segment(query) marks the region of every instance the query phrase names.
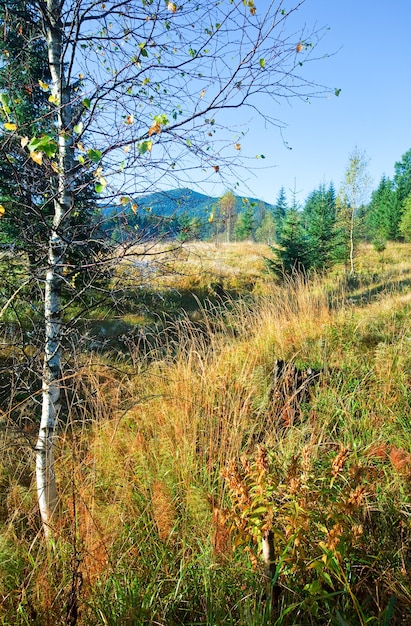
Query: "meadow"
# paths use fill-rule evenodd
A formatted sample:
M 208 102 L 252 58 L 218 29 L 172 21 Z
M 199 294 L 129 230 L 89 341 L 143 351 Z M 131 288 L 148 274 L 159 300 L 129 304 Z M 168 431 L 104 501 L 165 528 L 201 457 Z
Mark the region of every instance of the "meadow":
M 66 419 L 61 421 L 56 454 L 56 467 L 60 502 L 52 543 L 46 544 L 42 536 L 35 491 L 33 438 L 36 425 L 17 426 L 4 414 L 0 420 L 0 624 L 79 625 L 238 626 L 408 624 L 411 616 L 411 244 L 388 244 L 383 254 L 364 244 L 358 251 L 355 280 L 339 266 L 326 276 L 291 277 L 280 283 L 264 270 L 268 247 L 251 243 L 218 245 L 195 243 L 161 250 L 148 265 L 131 259 L 118 265 L 116 280 L 139 286 L 121 319 L 128 328 L 139 323 L 140 330 L 123 342 L 121 350 L 74 349 L 66 355 Z M 269 531 L 274 551 L 270 576 L 262 559 L 262 539 Z

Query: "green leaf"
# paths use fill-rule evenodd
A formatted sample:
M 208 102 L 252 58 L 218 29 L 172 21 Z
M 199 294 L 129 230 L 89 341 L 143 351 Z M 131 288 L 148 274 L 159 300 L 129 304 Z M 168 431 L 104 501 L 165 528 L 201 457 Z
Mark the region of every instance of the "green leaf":
M 5 112 L 7 116 L 10 112 L 10 108 L 9 103 L 10 105 L 10 100 L 8 94 L 4 93 L 0 93 L 0 101 Z
M 91 105 L 91 102 L 89 98 L 84 98 L 82 101 L 83 107 L 89 110 Z
M 73 129 L 76 134 L 81 134 L 81 133 L 83 130 L 83 123 L 81 122 L 77 124 L 76 124 Z
M 57 143 L 51 135 L 44 135 L 39 138 L 34 137 L 29 141 L 28 147 L 30 152 L 43 152 L 50 158 L 54 156 L 57 151 Z
M 102 193 L 104 191 L 105 187 L 106 186 L 100 183 L 96 183 L 94 188 L 97 194 L 98 193 Z
M 263 58 L 262 57 L 259 61 L 260 67 L 264 69 L 265 67 L 265 59 Z
M 147 140 L 138 144 L 138 149 L 139 153 L 143 155 L 144 154 L 151 151 L 153 142 L 151 140 Z
M 87 151 L 87 154 L 89 158 L 92 162 L 97 163 L 99 162 L 102 156 L 102 152 L 99 150 L 91 149 Z
M 334 92 L 337 97 L 339 96 L 341 92 L 341 88 L 336 88 Z
M 169 121 L 167 115 L 163 114 L 159 114 L 153 118 L 155 122 L 159 123 L 161 126 L 165 126 L 169 124 Z

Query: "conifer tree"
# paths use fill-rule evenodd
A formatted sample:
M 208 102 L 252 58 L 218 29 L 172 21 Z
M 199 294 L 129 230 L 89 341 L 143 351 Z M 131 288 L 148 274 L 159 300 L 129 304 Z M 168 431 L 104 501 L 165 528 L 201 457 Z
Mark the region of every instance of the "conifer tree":
M 254 233 L 255 227 L 254 209 L 251 203 L 247 203 L 246 208 L 241 212 L 238 215 L 235 226 L 235 233 L 236 239 L 240 241 L 252 238 Z
M 273 214 L 276 225 L 276 234 L 278 240 L 281 233 L 283 222 L 287 214 L 288 208 L 287 200 L 285 190 L 283 186 L 280 189 L 277 199 L 274 205 Z
M 307 232 L 303 224 L 302 214 L 295 205 L 288 210 L 284 219 L 277 247 L 270 247 L 274 255 L 274 259 L 267 259 L 267 267 L 277 275 L 286 274 L 291 274 L 295 272 L 305 274 L 312 266 L 312 246 Z
M 336 196 L 334 188 L 331 183 L 328 188 L 323 184 L 314 191 L 308 196 L 303 213 L 303 218 L 308 237 L 310 241 L 311 257 L 311 267 L 322 270 L 329 267 L 336 260 L 338 244 L 337 239 L 336 214 Z
M 367 230 L 371 239 L 378 240 L 396 240 L 400 234 L 399 231 L 399 225 L 401 217 L 400 203 L 395 188 L 394 183 L 390 178 L 383 176 L 380 181 L 378 188 L 372 193 L 370 203 L 367 214 Z
M 400 221 L 399 228 L 399 232 L 406 242 L 411 242 L 411 193 L 405 200 L 403 205 L 404 207 L 403 213 Z
M 400 161 L 396 162 L 394 167 L 395 169 L 394 181 L 396 190 L 397 197 L 400 207 L 400 211 L 402 212 L 404 202 L 409 196 L 411 192 L 411 148 L 402 157 Z

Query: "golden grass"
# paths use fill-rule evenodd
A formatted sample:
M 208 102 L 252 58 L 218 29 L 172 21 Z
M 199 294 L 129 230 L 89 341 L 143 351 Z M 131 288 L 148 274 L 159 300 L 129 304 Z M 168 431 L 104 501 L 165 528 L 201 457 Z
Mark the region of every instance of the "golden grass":
M 186 317 L 175 323 L 168 342 L 163 340 L 147 356 L 132 347 L 128 363 L 95 356 L 75 355 L 72 367 L 76 373 L 70 383 L 81 403 L 72 402 L 72 411 L 79 421 L 65 425 L 58 442 L 57 469 L 62 514 L 55 531 L 67 560 L 61 584 L 48 587 L 38 565 L 29 581 L 37 610 L 44 609 L 65 593 L 73 567 L 69 556 L 75 546 L 84 583 L 82 598 L 92 604 L 110 577 L 134 566 L 135 576 L 151 575 L 147 553 L 168 550 L 182 567 L 214 545 L 217 560 L 228 564 L 231 558 L 229 532 L 222 512 L 229 503 L 227 485 L 220 474 L 229 464 L 242 458 L 249 486 L 255 474 L 257 487 L 260 474 L 249 469 L 258 442 L 272 450 L 290 497 L 299 494 L 305 479 L 327 501 L 320 485 L 345 472 L 341 450 L 350 450 L 351 468 L 345 479 L 351 489 L 341 495 L 343 506 L 355 509 L 357 517 L 343 521 L 327 502 L 332 520 L 324 539 L 328 550 L 335 550 L 352 520 L 354 527 L 352 543 L 362 559 L 360 512 L 375 525 L 375 550 L 381 534 L 382 562 L 389 562 L 391 553 L 407 554 L 397 529 L 408 537 L 409 488 L 411 477 L 411 440 L 409 436 L 410 324 L 410 297 L 411 246 L 388 245 L 385 255 L 391 259 L 372 283 L 379 289 L 370 295 L 368 281 L 358 284 L 353 296 L 343 284 L 315 278 L 309 282 L 296 278 L 280 286 L 261 274 L 265 247 L 248 244 L 187 244 L 169 261 L 174 271 L 158 285 L 190 288 L 222 279 L 225 285 L 253 284 L 254 299 L 240 300 L 207 311 L 199 309 L 195 325 Z M 33 517 L 35 499 L 34 482 L 26 479 L 32 469 L 30 453 L 20 459 L 18 472 L 14 474 L 11 448 L 3 457 L 1 488 L 7 496 L 2 514 L 2 535 L 8 534 L 19 547 L 30 543 L 30 550 L 41 543 Z M 272 404 L 273 367 L 277 358 L 325 370 L 296 423 L 282 430 Z M 389 585 L 409 608 L 411 601 L 398 566 L 391 563 L 390 579 L 385 586 L 382 570 L 375 584 L 384 596 Z M 285 511 L 296 534 L 308 533 L 303 520 L 318 513 L 307 495 L 309 513 L 292 516 L 288 499 Z M 357 263 L 364 275 L 375 272 L 379 257 L 370 247 L 363 247 Z M 364 495 L 367 477 L 374 482 L 370 507 Z M 299 473 L 291 474 L 295 457 L 302 459 Z M 161 575 L 172 581 L 171 560 Z M 387 526 L 384 510 L 390 511 L 395 526 Z M 329 466 L 322 479 L 321 462 L 326 458 Z M 303 576 L 306 564 L 291 563 Z M 345 575 L 341 559 L 338 575 Z M 404 576 L 411 575 L 406 563 Z

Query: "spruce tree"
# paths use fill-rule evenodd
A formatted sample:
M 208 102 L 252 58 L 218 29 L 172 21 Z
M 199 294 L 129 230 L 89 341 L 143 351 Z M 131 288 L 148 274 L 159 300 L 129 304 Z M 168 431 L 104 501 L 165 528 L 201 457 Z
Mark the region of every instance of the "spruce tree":
M 235 233 L 236 239 L 240 241 L 252 238 L 254 233 L 255 227 L 254 209 L 250 202 L 243 212 L 239 213 L 235 226 Z
M 331 183 L 328 188 L 323 184 L 314 191 L 308 196 L 303 213 L 303 219 L 307 234 L 310 241 L 311 257 L 311 267 L 322 270 L 331 266 L 336 259 L 337 253 L 336 202 L 336 197 L 334 188 Z
M 398 202 L 402 208 L 405 201 L 411 193 L 411 148 L 402 156 L 401 161 L 395 163 L 395 171 L 394 180 Z
M 372 194 L 367 216 L 367 229 L 369 237 L 374 240 L 395 240 L 400 236 L 399 227 L 401 216 L 400 203 L 395 189 L 394 182 L 389 178 L 383 175 L 377 188 Z
M 280 190 L 275 204 L 274 205 L 273 214 L 274 220 L 276 224 L 276 232 L 277 240 L 280 238 L 283 222 L 287 214 L 288 209 L 289 209 L 285 192 L 283 185 Z
M 404 200 L 404 210 L 400 221 L 399 228 L 399 232 L 406 242 L 411 242 L 411 194 Z
M 274 259 L 267 259 L 267 267 L 277 275 L 299 273 L 305 274 L 312 266 L 312 248 L 310 239 L 306 230 L 304 227 L 301 213 L 295 205 L 288 210 L 283 221 L 281 232 L 277 247 L 270 247 L 274 255 Z

